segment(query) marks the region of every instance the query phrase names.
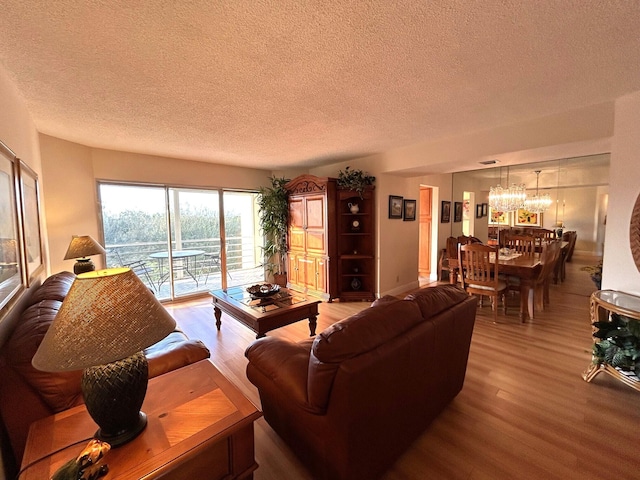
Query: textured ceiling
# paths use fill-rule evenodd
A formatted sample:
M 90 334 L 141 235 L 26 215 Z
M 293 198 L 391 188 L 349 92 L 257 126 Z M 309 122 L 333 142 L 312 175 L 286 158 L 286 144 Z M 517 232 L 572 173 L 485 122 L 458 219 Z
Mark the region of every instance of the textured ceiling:
M 640 88 L 640 1 L 540 0 L 435 1 L 369 0 L 287 0 L 167 1 L 95 0 L 79 1 L 3 0 L 0 12 L 0 63 L 25 97 L 39 132 L 95 147 L 262 168 L 311 167 L 437 138 L 486 129 L 609 101 Z

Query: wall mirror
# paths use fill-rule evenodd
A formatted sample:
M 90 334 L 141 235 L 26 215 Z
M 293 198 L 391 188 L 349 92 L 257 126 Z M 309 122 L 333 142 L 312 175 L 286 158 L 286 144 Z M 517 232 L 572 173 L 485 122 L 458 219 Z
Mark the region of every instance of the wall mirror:
M 551 206 L 535 221 L 543 228 L 554 229 L 559 225 L 563 226 L 564 231 L 577 231 L 576 250 L 596 255 L 602 255 L 609 189 L 609 175 L 610 153 L 600 154 L 510 166 L 497 165 L 479 170 L 455 173 L 452 177 L 452 201 L 464 202 L 463 222 L 451 224 L 452 236 L 465 234 L 475 236 L 486 242 L 488 236 L 488 231 L 491 214 L 477 218 L 475 214 L 477 204 L 488 203 L 489 189 L 499 184 L 505 187 L 507 183 L 525 184 L 527 194 L 535 194 L 537 181 L 539 193 L 548 193 L 552 200 Z M 515 225 L 518 220 L 517 215 L 511 214 L 502 219 L 501 225 Z

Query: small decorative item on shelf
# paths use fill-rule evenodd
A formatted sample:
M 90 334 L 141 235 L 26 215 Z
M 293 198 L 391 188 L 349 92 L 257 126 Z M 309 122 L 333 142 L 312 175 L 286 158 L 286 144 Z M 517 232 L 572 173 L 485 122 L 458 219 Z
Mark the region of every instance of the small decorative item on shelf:
M 359 213 L 359 205 L 356 203 L 348 203 L 348 206 L 350 210 L 350 213 L 355 214 Z
M 347 166 L 344 171 L 340 170 L 338 175 L 337 186 L 343 189 L 356 191 L 361 198 L 363 198 L 363 194 L 367 186 L 373 185 L 375 181 L 375 177 L 368 174 L 359 169 L 351 170 L 349 166 Z
M 354 232 L 358 232 L 360 229 L 360 221 L 358 220 L 353 220 L 351 223 L 351 230 Z
M 353 269 L 353 273 L 355 274 L 359 273 L 359 268 L 358 266 L 354 266 Z
M 361 281 L 357 278 L 353 278 L 351 282 L 351 288 L 352 290 L 357 291 L 361 289 L 362 285 Z

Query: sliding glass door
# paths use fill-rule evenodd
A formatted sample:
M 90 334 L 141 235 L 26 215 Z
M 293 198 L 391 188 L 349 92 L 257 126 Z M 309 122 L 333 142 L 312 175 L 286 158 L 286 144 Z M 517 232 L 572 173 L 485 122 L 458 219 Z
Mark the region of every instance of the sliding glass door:
M 264 280 L 264 270 L 262 266 L 262 236 L 257 225 L 256 193 L 158 186 L 126 185 L 100 182 L 99 186 L 105 246 L 107 250 L 107 267 L 130 266 L 159 299 L 167 300 L 235 285 L 251 285 Z

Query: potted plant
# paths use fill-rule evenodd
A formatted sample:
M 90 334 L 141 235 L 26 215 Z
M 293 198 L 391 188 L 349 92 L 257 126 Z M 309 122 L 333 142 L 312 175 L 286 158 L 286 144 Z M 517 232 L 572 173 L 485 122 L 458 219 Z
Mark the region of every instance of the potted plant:
M 594 363 L 600 364 L 604 363 L 620 369 L 621 371 L 633 373 L 636 377 L 640 377 L 640 321 L 615 313 L 611 315 L 610 321 L 599 321 L 592 323 L 597 329 L 592 336 L 600 340 L 593 345 L 593 359 Z
M 361 198 L 363 198 L 363 194 L 367 186 L 373 185 L 375 181 L 375 177 L 368 174 L 359 169 L 351 170 L 349 166 L 347 166 L 344 171 L 340 170 L 338 175 L 337 184 L 338 187 L 343 189 L 356 191 Z
M 259 191 L 258 203 L 259 213 L 259 224 L 265 238 L 265 243 L 263 250 L 265 263 L 263 264 L 267 271 L 273 278 L 273 282 L 285 287 L 287 282 L 286 271 L 286 259 L 287 245 L 286 238 L 288 223 L 288 192 L 285 187 L 289 180 L 272 176 L 270 179 L 271 185 L 267 187 L 261 187 Z

